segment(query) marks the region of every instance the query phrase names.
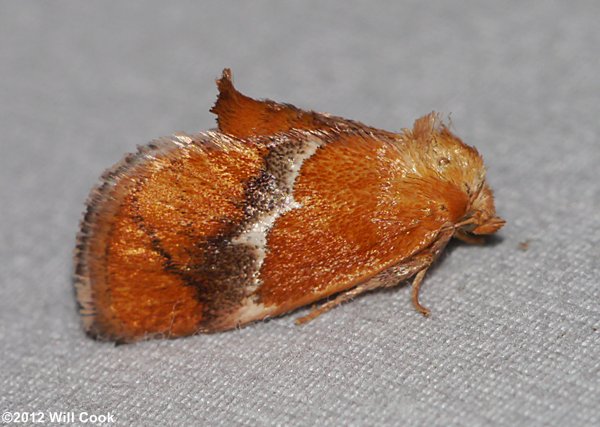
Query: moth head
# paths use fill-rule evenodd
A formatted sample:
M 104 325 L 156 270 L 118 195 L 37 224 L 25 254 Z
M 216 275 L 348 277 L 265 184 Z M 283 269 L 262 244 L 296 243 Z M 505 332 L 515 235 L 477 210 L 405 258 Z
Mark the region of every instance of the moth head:
M 449 188 L 457 189 L 456 199 L 466 202 L 466 213 L 455 225 L 458 234 L 468 240 L 468 235 L 480 235 L 493 234 L 503 226 L 505 221 L 496 215 L 493 194 L 486 181 L 483 160 L 476 149 L 466 144 L 450 131 L 449 127 L 444 124 L 437 113 L 431 113 L 415 121 L 412 131 L 404 129 L 403 138 L 412 149 L 405 151 L 408 158 L 406 165 L 412 165 L 420 177 L 427 176 L 433 169 L 435 173 L 434 178 L 450 184 Z M 465 206 L 459 203 L 460 209 L 456 209 L 459 215 L 463 215 Z
M 469 217 L 464 223 L 461 229 L 472 234 L 479 235 L 493 234 L 505 224 L 505 220 L 496 215 L 493 195 L 492 191 L 484 180 L 481 188 L 476 194 L 471 203 L 471 207 Z

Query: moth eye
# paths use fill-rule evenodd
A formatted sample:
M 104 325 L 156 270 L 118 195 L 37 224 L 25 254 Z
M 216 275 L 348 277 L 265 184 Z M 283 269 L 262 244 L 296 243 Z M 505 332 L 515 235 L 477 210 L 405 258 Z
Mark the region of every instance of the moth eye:
M 447 205 L 441 204 L 439 206 L 439 210 L 442 211 L 446 211 L 448 210 L 446 206 Z
M 451 160 L 446 157 L 443 157 L 438 160 L 438 165 L 441 166 L 445 166 L 449 164 Z

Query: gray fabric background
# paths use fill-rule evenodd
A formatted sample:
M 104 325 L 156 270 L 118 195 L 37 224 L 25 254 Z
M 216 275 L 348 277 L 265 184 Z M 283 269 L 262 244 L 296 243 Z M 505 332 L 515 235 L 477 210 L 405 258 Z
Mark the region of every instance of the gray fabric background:
M 600 424 L 600 31 L 598 2 L 352 2 L 136 2 L 21 1 L 0 3 L 0 351 L 0 411 L 67 411 L 114 414 L 118 425 L 406 425 L 591 426 Z M 102 171 L 138 145 L 175 131 L 195 132 L 215 126 L 209 110 L 216 96 L 214 80 L 225 66 L 232 67 L 238 88 L 252 96 L 270 98 L 355 119 L 393 131 L 412 124 L 413 119 L 432 110 L 450 113 L 457 133 L 484 155 L 500 213 L 509 222 L 497 240 L 484 247 L 453 244 L 425 282 L 421 300 L 434 311 L 430 320 L 413 311 L 407 286 L 362 297 L 298 328 L 292 320 L 307 310 L 229 333 L 120 346 L 91 341 L 81 332 L 70 282 L 72 247 L 86 196 Z M 531 243 L 525 252 L 518 245 L 527 240 Z

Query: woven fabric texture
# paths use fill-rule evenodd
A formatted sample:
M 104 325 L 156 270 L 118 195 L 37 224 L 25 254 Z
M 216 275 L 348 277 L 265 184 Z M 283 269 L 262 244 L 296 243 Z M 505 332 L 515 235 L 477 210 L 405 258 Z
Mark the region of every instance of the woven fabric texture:
M 0 2 L 0 410 L 13 413 L 67 411 L 114 415 L 114 425 L 229 425 L 600 426 L 600 26 L 598 1 L 437 2 L 316 1 L 290 2 L 30 1 Z M 362 296 L 299 328 L 292 320 L 306 310 L 227 333 L 119 346 L 92 341 L 82 333 L 71 286 L 72 252 L 84 201 L 101 172 L 140 144 L 175 131 L 195 132 L 216 126 L 208 111 L 216 96 L 214 81 L 224 67 L 232 67 L 237 86 L 244 92 L 358 120 L 384 129 L 399 130 L 432 110 L 451 114 L 453 130 L 482 153 L 505 227 L 487 246 L 451 245 L 423 284 L 422 300 L 434 313 L 426 320 L 412 308 L 408 286 Z

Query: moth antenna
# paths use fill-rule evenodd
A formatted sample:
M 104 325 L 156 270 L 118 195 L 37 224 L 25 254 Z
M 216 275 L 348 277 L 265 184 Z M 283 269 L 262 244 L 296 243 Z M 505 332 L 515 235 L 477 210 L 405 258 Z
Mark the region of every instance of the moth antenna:
M 332 300 L 326 302 L 319 306 L 314 307 L 309 314 L 295 320 L 296 325 L 302 325 L 329 311 L 333 308 L 366 292 L 376 289 L 380 286 L 378 282 L 366 282 L 339 294 Z

